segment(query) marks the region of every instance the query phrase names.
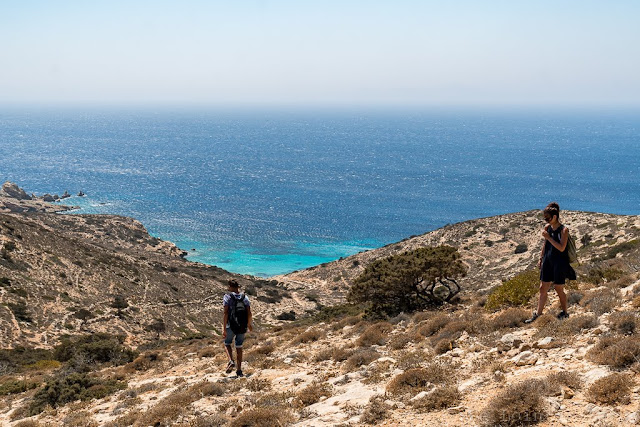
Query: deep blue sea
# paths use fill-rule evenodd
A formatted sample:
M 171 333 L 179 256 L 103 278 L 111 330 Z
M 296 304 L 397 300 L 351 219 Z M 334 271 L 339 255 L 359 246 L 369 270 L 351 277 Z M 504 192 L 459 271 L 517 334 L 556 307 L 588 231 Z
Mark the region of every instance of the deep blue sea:
M 446 224 L 474 218 L 541 208 L 554 199 L 565 209 L 640 215 L 640 111 L 466 110 L 343 110 L 334 112 L 305 109 L 299 111 L 159 109 L 134 110 L 0 109 L 0 181 L 9 180 L 36 194 L 84 191 L 89 197 L 70 199 L 67 203 L 82 206 L 79 212 L 121 214 L 138 218 L 153 235 L 172 241 L 189 252 L 192 260 L 216 265 L 234 272 L 268 276 L 300 269 L 433 230 Z

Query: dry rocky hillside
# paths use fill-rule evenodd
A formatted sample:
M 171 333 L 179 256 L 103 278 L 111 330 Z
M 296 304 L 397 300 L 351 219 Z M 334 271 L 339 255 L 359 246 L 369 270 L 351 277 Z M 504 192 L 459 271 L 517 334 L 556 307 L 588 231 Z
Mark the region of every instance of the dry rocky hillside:
M 535 273 L 528 275 L 539 253 L 542 222 L 538 212 L 529 211 L 459 223 L 373 251 L 278 278 L 276 289 L 291 296 L 275 304 L 264 303 L 255 309 L 273 313 L 295 311 L 297 321 L 263 321 L 245 340 L 244 379 L 222 372 L 226 359 L 214 325 L 201 337 L 154 341 L 148 332 L 134 352 L 127 347 L 137 340 L 119 341 L 110 335 L 80 336 L 95 325 L 76 319 L 69 329 L 77 336 L 43 346 L 40 329 L 66 327 L 36 310 L 27 312 L 38 328 L 7 314 L 14 324 L 41 350 L 16 348 L 0 351 L 0 424 L 19 426 L 272 426 L 285 425 L 316 426 L 379 425 L 394 426 L 525 425 L 634 425 L 640 422 L 640 317 L 640 217 L 576 212 L 563 213 L 563 219 L 577 237 L 580 262 L 578 280 L 568 285 L 570 319 L 556 320 L 557 298 L 552 290 L 546 314 L 531 325 L 523 325 L 537 297 L 528 292 L 521 307 L 508 302 L 488 310 L 493 297 L 518 282 L 535 291 Z M 1 239 L 16 243 L 8 253 L 21 269 L 0 264 L 0 276 L 11 273 L 10 285 L 1 287 L 3 303 L 15 301 L 10 289 L 43 268 L 34 287 L 26 287 L 25 302 L 49 293 L 47 284 L 60 282 L 49 271 L 56 255 L 69 270 L 55 292 L 66 291 L 75 304 L 86 290 L 76 290 L 96 267 L 109 272 L 114 283 L 138 289 L 122 322 L 113 307 L 108 310 L 115 325 L 163 315 L 177 323 L 180 312 L 163 311 L 165 303 L 144 304 L 144 276 L 129 271 L 130 266 L 174 284 L 192 279 L 197 302 L 199 277 L 187 273 L 196 271 L 216 286 L 229 275 L 212 267 L 196 266 L 181 259 L 175 247 L 149 238 L 136 221 L 115 217 L 68 216 L 32 214 L 0 214 Z M 469 273 L 460 282 L 465 289 L 456 303 L 423 312 L 404 314 L 382 321 L 365 319 L 359 307 L 341 304 L 352 280 L 373 260 L 418 247 L 445 243 L 458 248 Z M 65 249 L 36 242 L 39 235 L 58 236 L 76 240 Z M 93 259 L 102 251 L 114 258 L 107 269 Z M 192 322 L 194 332 L 209 321 L 203 311 Z M 42 301 L 53 310 L 67 298 L 57 295 L 55 301 Z M 174 291 L 162 285 L 152 290 L 166 297 Z M 96 285 L 94 298 L 110 299 Z M 83 234 L 85 221 L 99 221 Z M 142 239 L 125 237 L 139 229 Z M 255 286 L 255 279 L 244 278 L 246 286 Z M 182 301 L 183 315 L 193 306 Z M 93 257 L 82 253 L 91 244 Z M 76 286 L 73 274 L 83 274 Z M 147 309 L 147 317 L 133 317 Z M 77 255 L 82 265 L 73 267 Z
M 0 191 L 0 339 L 4 348 L 18 345 L 52 346 L 60 335 L 105 332 L 125 335 L 127 344 L 135 346 L 155 339 L 158 330 L 149 327 L 155 324 L 161 331 L 161 337 L 178 338 L 194 335 L 210 335 L 220 330 L 221 297 L 226 291 L 226 280 L 233 278 L 239 281 L 254 300 L 259 322 L 268 321 L 287 308 L 301 312 L 316 305 L 306 300 L 297 303 L 292 294 L 274 281 L 232 274 L 216 267 L 190 262 L 183 258 L 184 252 L 171 243 L 150 236 L 140 222 L 130 218 L 107 215 L 62 215 L 54 212 L 67 211 L 67 207 L 32 198 L 22 200 L 14 184 L 6 183 Z

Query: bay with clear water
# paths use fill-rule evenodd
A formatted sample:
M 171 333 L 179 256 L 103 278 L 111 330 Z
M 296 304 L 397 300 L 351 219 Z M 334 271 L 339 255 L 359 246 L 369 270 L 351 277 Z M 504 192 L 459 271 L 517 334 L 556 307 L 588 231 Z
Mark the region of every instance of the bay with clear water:
M 169 240 L 190 253 L 188 258 L 239 273 L 269 276 L 312 266 L 429 231 L 447 224 L 480 217 L 541 208 L 554 199 L 564 209 L 640 215 L 640 115 L 638 111 L 470 110 L 347 110 L 335 111 L 302 109 L 297 111 L 160 109 L 62 110 L 0 108 L 0 180 L 9 180 L 36 194 L 85 191 L 87 198 L 71 197 L 66 203 L 81 206 L 80 213 L 104 213 L 131 216 L 141 221 L 154 236 Z

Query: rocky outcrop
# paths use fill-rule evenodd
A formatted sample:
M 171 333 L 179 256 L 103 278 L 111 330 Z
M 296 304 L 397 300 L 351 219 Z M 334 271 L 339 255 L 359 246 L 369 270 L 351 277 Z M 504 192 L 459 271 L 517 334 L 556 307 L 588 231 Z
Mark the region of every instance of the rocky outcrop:
M 32 197 L 27 194 L 24 190 L 20 188 L 17 184 L 7 181 L 2 186 L 0 189 L 0 197 L 6 197 L 15 199 L 20 200 L 32 200 Z

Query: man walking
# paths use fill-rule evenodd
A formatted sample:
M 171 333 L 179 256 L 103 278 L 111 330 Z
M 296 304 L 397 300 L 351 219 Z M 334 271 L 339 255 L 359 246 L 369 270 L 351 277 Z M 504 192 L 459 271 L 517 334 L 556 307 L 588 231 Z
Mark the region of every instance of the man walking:
M 252 316 L 249 299 L 243 294 L 239 293 L 240 284 L 234 280 L 228 280 L 228 287 L 229 293 L 225 294 L 223 298 L 223 306 L 224 310 L 223 323 L 223 335 L 225 348 L 229 359 L 225 373 L 231 373 L 235 368 L 237 377 L 242 377 L 243 373 L 241 368 L 243 355 L 242 347 L 247 329 L 252 332 Z M 233 353 L 231 345 L 235 338 L 237 365 L 233 357 Z

